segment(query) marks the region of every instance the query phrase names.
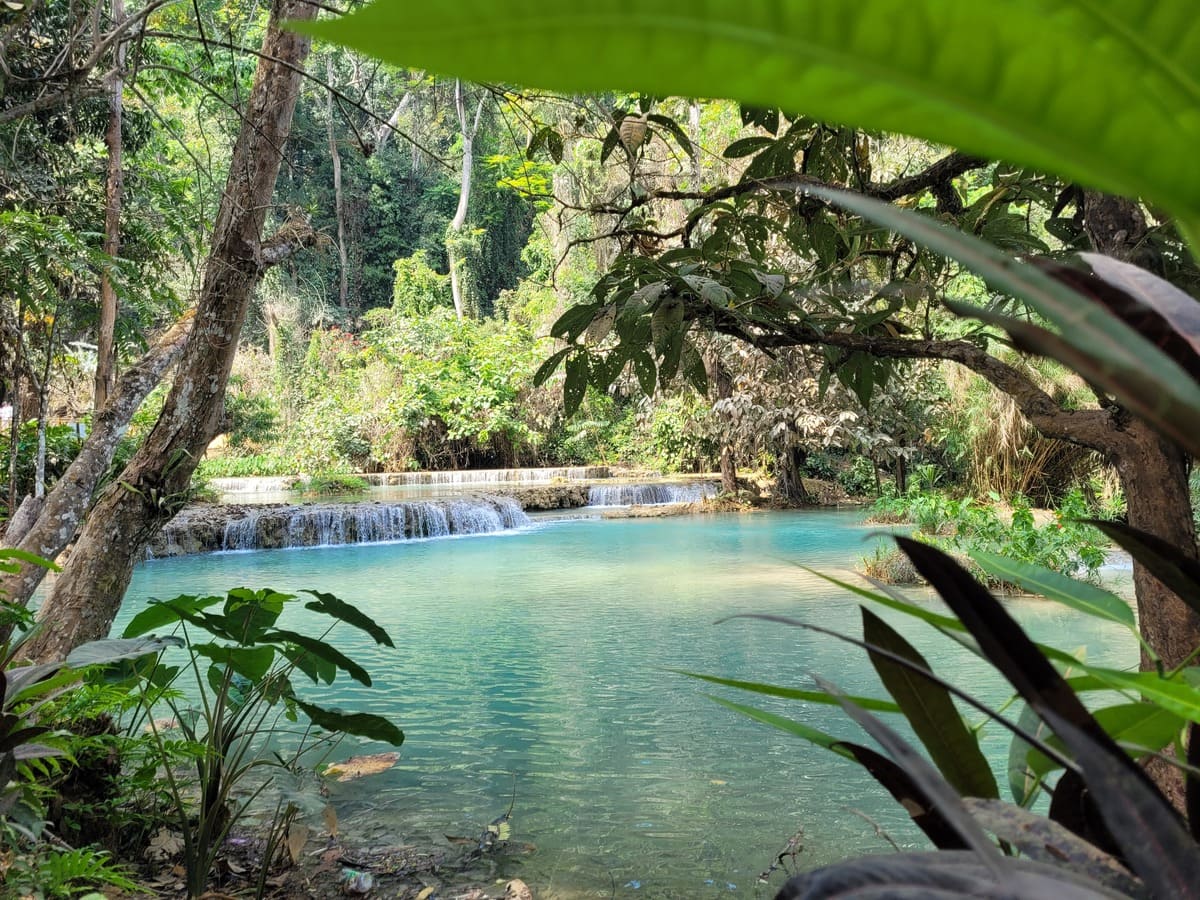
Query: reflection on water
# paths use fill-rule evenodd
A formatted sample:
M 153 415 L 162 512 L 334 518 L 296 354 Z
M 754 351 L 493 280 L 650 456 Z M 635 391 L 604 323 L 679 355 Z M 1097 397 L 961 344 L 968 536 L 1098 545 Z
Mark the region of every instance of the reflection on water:
M 400 766 L 385 774 L 332 788 L 346 837 L 383 845 L 475 834 L 508 807 L 515 780 L 514 840 L 537 844 L 533 855 L 505 860 L 501 875 L 529 880 L 542 897 L 667 897 L 756 896 L 755 880 L 799 827 L 805 830 L 802 864 L 809 867 L 857 853 L 890 849 L 852 809 L 866 814 L 902 845 L 924 846 L 907 819 L 854 764 L 734 714 L 704 698 L 707 691 L 754 703 L 749 695 L 721 691 L 668 671 L 674 668 L 804 686 L 816 672 L 854 693 L 881 694 L 873 672 L 858 650 L 802 630 L 749 620 L 713 621 L 740 612 L 781 613 L 859 634 L 858 608 L 849 595 L 796 566 L 843 570 L 870 549 L 853 514 L 800 512 L 642 520 L 558 522 L 519 534 L 405 544 L 183 558 L 145 564 L 136 573 L 123 614 L 130 615 L 149 596 L 222 591 L 238 585 L 329 590 L 369 611 L 393 635 L 396 651 L 364 645 L 347 629 L 334 640 L 372 672 L 377 686 L 342 685 L 321 700 L 389 715 L 407 732 Z M 1011 604 L 1037 638 L 1071 648 L 1086 645 L 1093 661 L 1133 666 L 1137 656 L 1129 635 L 1040 601 Z M 937 665 L 980 696 L 996 703 L 1008 695 L 985 667 L 952 643 L 889 616 Z M 848 739 L 866 740 L 838 711 L 763 700 L 761 704 Z M 1005 736 L 992 728 L 987 752 L 998 761 L 1008 752 Z M 377 752 L 385 747 L 343 745 L 340 753 Z

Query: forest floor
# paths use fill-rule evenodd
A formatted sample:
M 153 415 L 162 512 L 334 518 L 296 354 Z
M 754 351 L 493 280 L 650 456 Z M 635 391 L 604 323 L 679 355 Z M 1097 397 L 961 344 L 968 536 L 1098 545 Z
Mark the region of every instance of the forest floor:
M 360 847 L 345 843 L 335 835 L 313 835 L 291 847 L 278 846 L 275 861 L 264 879 L 261 875 L 266 843 L 261 833 L 240 833 L 228 839 L 227 850 L 218 867 L 221 873 L 201 900 L 237 900 L 259 896 L 273 900 L 308 898 L 315 900 L 351 897 L 384 897 L 399 900 L 534 900 L 533 891 L 519 879 L 502 879 L 496 876 L 502 858 L 533 853 L 533 845 L 484 840 L 444 850 L 405 844 L 382 847 Z M 147 889 L 139 893 L 107 895 L 124 900 L 180 900 L 186 896 L 183 862 L 176 856 L 148 864 L 137 881 Z

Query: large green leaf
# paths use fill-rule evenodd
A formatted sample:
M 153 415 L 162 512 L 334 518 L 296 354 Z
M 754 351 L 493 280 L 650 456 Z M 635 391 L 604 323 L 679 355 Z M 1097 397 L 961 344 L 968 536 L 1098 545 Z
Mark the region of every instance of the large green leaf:
M 193 614 L 224 601 L 224 597 L 215 595 L 202 597 L 182 595 L 167 601 L 151 598 L 149 605 L 130 620 L 122 634 L 124 638 L 136 637 L 159 628 L 177 624 L 189 614 Z
M 1094 738 L 1048 710 L 1038 710 L 1073 752 L 1095 803 L 1135 874 L 1143 880 L 1153 897 L 1200 898 L 1200 851 L 1171 805 L 1140 770 L 1130 768 L 1125 754 L 1096 742 Z
M 1085 614 L 1119 624 L 1137 633 L 1136 620 L 1131 606 L 1119 597 L 1093 584 L 1076 580 L 1049 569 L 980 550 L 972 550 L 967 553 L 985 572 L 1028 591 L 1053 600 Z
M 1109 735 L 1136 758 L 1158 751 L 1172 742 L 1181 732 L 1185 723 L 1182 717 L 1158 704 L 1146 702 L 1135 702 L 1118 704 L 1094 711 L 1095 718 Z M 1030 773 L 1036 778 L 1042 778 L 1060 767 L 1057 763 L 1035 749 L 1028 748 L 1025 762 Z M 1058 737 L 1050 737 L 1046 740 L 1051 746 L 1062 749 L 1063 744 Z
M 951 258 L 985 279 L 993 288 L 1019 297 L 1058 328 L 1058 341 L 1073 352 L 1097 363 L 1087 372 L 1089 378 L 1184 448 L 1200 456 L 1200 386 L 1181 366 L 1129 325 L 1034 265 L 1020 262 L 979 238 L 938 223 L 928 216 L 849 192 L 809 186 L 807 192 L 849 210 Z M 962 303 L 951 307 L 962 314 L 995 319 L 995 314 Z M 1065 361 L 1078 367 L 1079 360 L 1073 357 Z
M 201 644 L 194 644 L 191 649 L 195 653 L 205 657 L 222 666 L 228 666 L 236 673 L 255 683 L 259 682 L 268 672 L 275 658 L 276 648 L 269 646 L 258 646 L 250 647 L 219 644 L 212 641 Z
M 870 648 L 868 655 L 884 686 L 900 707 L 912 728 L 947 781 L 963 796 L 998 798 L 999 793 L 995 778 L 974 734 L 966 725 L 954 704 L 949 691 Z M 928 662 L 907 640 L 879 617 L 862 608 L 863 638 L 869 644 L 903 657 L 919 667 L 930 670 Z
M 1188 164 L 1200 139 L 1200 23 L 1192 0 L 996 0 L 984 4 L 948 0 L 862 0 L 854 4 L 811 0 L 581 0 L 567 5 L 555 0 L 449 0 L 424 4 L 380 0 L 352 15 L 296 27 L 395 63 L 485 81 L 506 81 L 573 92 L 627 89 L 660 95 L 727 97 L 762 106 L 780 106 L 823 119 L 912 134 L 986 156 L 1031 165 L 1114 193 L 1146 197 L 1173 211 L 1193 232 L 1200 221 L 1200 167 Z
M 339 710 L 325 708 L 296 699 L 296 704 L 311 720 L 316 726 L 331 732 L 339 732 L 389 743 L 395 746 L 400 746 L 404 740 L 403 732 L 384 717 L 366 713 L 345 713 Z
M 672 668 L 670 671 L 711 683 L 779 698 L 833 705 L 840 705 L 840 700 L 824 692 L 799 689 L 701 674 Z M 878 712 L 901 713 L 900 707 L 894 703 L 867 697 L 852 696 L 848 698 L 862 708 Z
M 711 700 L 727 708 L 759 722 L 789 733 L 808 741 L 813 744 L 847 757 L 853 756 L 840 739 L 789 718 L 713 695 L 705 695 Z
M 305 604 L 306 609 L 325 614 L 333 617 L 365 632 L 380 645 L 394 647 L 392 640 L 386 631 L 373 619 L 354 606 L 331 594 L 312 590 L 301 591 L 311 595 L 316 599 Z

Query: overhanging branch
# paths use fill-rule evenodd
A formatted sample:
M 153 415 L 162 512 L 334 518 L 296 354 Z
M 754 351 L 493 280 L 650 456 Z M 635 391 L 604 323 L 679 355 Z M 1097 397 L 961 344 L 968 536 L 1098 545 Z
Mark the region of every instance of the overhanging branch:
M 955 362 L 973 371 L 1012 399 L 1029 422 L 1045 436 L 1080 445 L 1107 455 L 1117 452 L 1124 444 L 1123 433 L 1116 425 L 1119 412 L 1109 409 L 1066 409 L 1016 367 L 999 359 L 974 342 L 963 339 L 941 340 L 912 339 L 843 331 L 823 332 L 798 324 L 773 325 L 771 331 L 763 331 L 727 310 L 705 307 L 690 312 L 693 318 L 709 320 L 716 330 L 738 338 L 766 351 L 789 346 L 822 346 L 863 353 L 882 358 L 944 360 Z

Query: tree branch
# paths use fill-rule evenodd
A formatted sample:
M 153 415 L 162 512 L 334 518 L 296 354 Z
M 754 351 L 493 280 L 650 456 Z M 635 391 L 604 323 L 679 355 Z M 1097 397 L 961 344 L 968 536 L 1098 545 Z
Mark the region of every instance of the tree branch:
M 949 360 L 970 369 L 1011 398 L 1029 422 L 1045 436 L 1073 443 L 1109 455 L 1118 452 L 1126 444 L 1121 432 L 1119 411 L 1104 409 L 1069 410 L 1064 408 L 1016 367 L 1002 361 L 975 343 L 964 339 L 942 340 L 911 339 L 844 331 L 822 332 L 800 324 L 775 324 L 771 332 L 763 332 L 731 311 L 692 302 L 696 306 L 688 312 L 692 318 L 710 320 L 714 328 L 766 351 L 791 346 L 820 346 L 865 353 L 881 358 Z

